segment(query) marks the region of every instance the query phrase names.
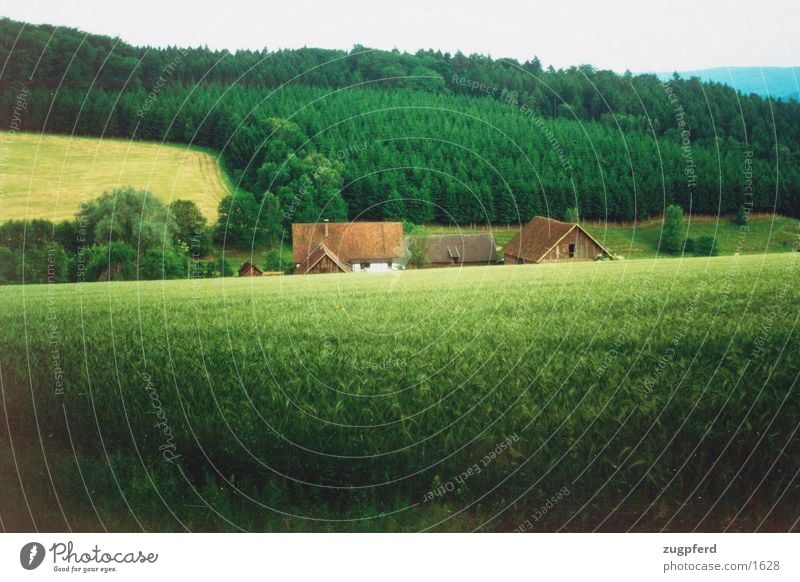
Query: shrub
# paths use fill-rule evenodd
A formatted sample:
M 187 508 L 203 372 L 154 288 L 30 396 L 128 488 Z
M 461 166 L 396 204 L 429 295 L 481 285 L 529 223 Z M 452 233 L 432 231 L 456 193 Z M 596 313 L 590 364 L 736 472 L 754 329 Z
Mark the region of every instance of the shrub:
M 420 269 L 428 265 L 427 254 L 429 246 L 428 240 L 424 237 L 413 237 L 409 243 L 408 250 L 409 255 L 408 264 L 411 268 L 415 268 Z
M 683 211 L 679 205 L 670 205 L 666 208 L 661 236 L 660 251 L 670 253 L 675 253 L 679 252 L 683 249 L 684 243 Z
M 211 238 L 208 231 L 206 219 L 193 201 L 181 200 L 176 200 L 169 207 L 170 214 L 174 218 L 177 228 L 175 239 L 180 246 L 188 251 L 192 257 L 206 256 L 211 250 Z
M 214 231 L 214 240 L 218 246 L 245 250 L 265 245 L 273 233 L 269 232 L 268 226 L 276 220 L 280 221 L 280 208 L 273 195 L 269 195 L 270 204 L 266 204 L 263 213 L 261 206 L 249 192 L 238 190 L 234 194 L 227 196 L 221 200 L 218 209 L 218 218 Z M 278 212 L 278 219 L 273 215 Z
M 218 272 L 216 261 L 200 260 L 191 260 L 189 266 L 189 276 L 193 279 L 201 279 L 218 277 L 220 273 Z
M 694 242 L 691 252 L 699 256 L 716 256 L 717 254 L 716 238 L 709 236 L 703 236 L 697 238 Z M 686 251 L 689 251 L 688 247 Z
M 420 226 L 411 221 L 407 220 L 403 220 L 403 229 L 405 234 L 407 235 L 416 233 L 420 228 Z
M 744 206 L 740 206 L 737 211 L 735 222 L 740 226 L 746 226 L 749 221 L 749 212 Z
M 266 253 L 264 261 L 264 271 L 280 271 L 290 275 L 294 271 L 295 267 L 293 256 L 288 250 L 284 250 L 277 248 L 275 248 Z
M 11 249 L 4 247 L 0 247 L 0 280 L 5 283 L 8 283 L 16 281 L 16 271 L 17 259 L 16 252 Z
M 170 215 L 169 209 L 153 194 L 145 190 L 139 190 L 129 187 L 125 187 L 106 193 L 89 203 L 84 213 L 86 223 L 85 227 L 90 239 L 97 244 L 104 244 L 108 242 L 119 242 L 141 250 L 162 247 L 165 240 L 171 243 L 178 229 L 174 217 Z
M 130 246 L 121 242 L 114 242 L 110 244 L 92 246 L 86 253 L 86 263 L 85 281 L 130 280 L 135 278 L 135 250 Z
M 228 277 L 233 276 L 234 272 L 233 266 L 231 264 L 230 260 L 221 254 L 215 261 L 216 267 L 217 276 Z
M 43 245 L 15 253 L 16 259 L 16 271 L 14 280 L 28 284 L 39 283 L 59 283 L 68 281 L 68 258 L 63 248 L 60 244 L 51 241 Z
M 571 207 L 566 209 L 564 213 L 563 218 L 564 222 L 571 223 L 575 224 L 579 222 L 579 213 L 577 207 Z
M 186 256 L 170 249 L 150 249 L 145 253 L 144 257 L 139 266 L 139 278 L 148 280 L 171 279 L 177 279 L 187 277 L 187 265 Z

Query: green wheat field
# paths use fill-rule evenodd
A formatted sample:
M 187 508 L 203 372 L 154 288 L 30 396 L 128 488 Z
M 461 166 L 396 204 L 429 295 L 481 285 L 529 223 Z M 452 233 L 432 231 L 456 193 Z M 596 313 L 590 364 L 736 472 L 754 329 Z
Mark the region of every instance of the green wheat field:
M 138 530 L 273 531 L 478 531 L 786 530 L 800 500 L 797 478 L 800 348 L 798 336 L 800 253 L 411 271 L 380 274 L 0 287 L 0 330 L 3 430 L 3 493 L 12 512 L 2 516 L 6 529 Z M 19 465 L 25 489 L 12 476 Z

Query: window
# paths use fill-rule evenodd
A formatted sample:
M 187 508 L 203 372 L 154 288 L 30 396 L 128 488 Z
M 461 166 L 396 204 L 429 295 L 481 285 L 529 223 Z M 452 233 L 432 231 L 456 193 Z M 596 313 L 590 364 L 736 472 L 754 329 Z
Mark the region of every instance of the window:
M 450 257 L 451 264 L 456 265 L 461 263 L 461 255 L 457 247 L 449 247 L 447 248 L 449 259 Z
M 570 244 L 569 245 L 568 250 L 569 258 L 574 258 L 575 254 L 576 246 L 576 244 L 572 243 Z

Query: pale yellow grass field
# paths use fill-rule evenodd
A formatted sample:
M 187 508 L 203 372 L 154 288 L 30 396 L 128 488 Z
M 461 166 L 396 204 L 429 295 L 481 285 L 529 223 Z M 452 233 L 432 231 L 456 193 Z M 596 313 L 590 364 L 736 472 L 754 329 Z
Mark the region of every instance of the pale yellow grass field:
M 0 220 L 44 218 L 54 221 L 72 217 L 78 210 L 81 202 L 93 199 L 108 191 L 125 186 L 147 189 L 167 204 L 177 199 L 192 200 L 210 221 L 216 220 L 218 201 L 231 191 L 215 155 L 203 150 L 182 146 L 108 139 L 18 133 L 10 134 L 0 132 Z

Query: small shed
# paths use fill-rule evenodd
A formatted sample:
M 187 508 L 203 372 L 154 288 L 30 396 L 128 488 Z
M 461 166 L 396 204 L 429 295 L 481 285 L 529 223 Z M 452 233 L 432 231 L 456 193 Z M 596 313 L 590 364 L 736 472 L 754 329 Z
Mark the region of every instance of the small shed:
M 424 238 L 427 248 L 426 257 L 429 264 L 434 267 L 482 265 L 487 265 L 497 263 L 498 259 L 496 244 L 492 234 L 482 234 L 460 235 L 432 235 Z
M 578 224 L 567 223 L 543 217 L 534 217 L 503 249 L 505 264 L 519 264 L 570 261 L 574 260 L 583 261 L 595 260 L 600 255 L 610 256 L 610 253 Z
M 262 271 L 256 266 L 249 262 L 244 262 L 241 266 L 237 274 L 241 277 L 253 277 L 262 275 Z

